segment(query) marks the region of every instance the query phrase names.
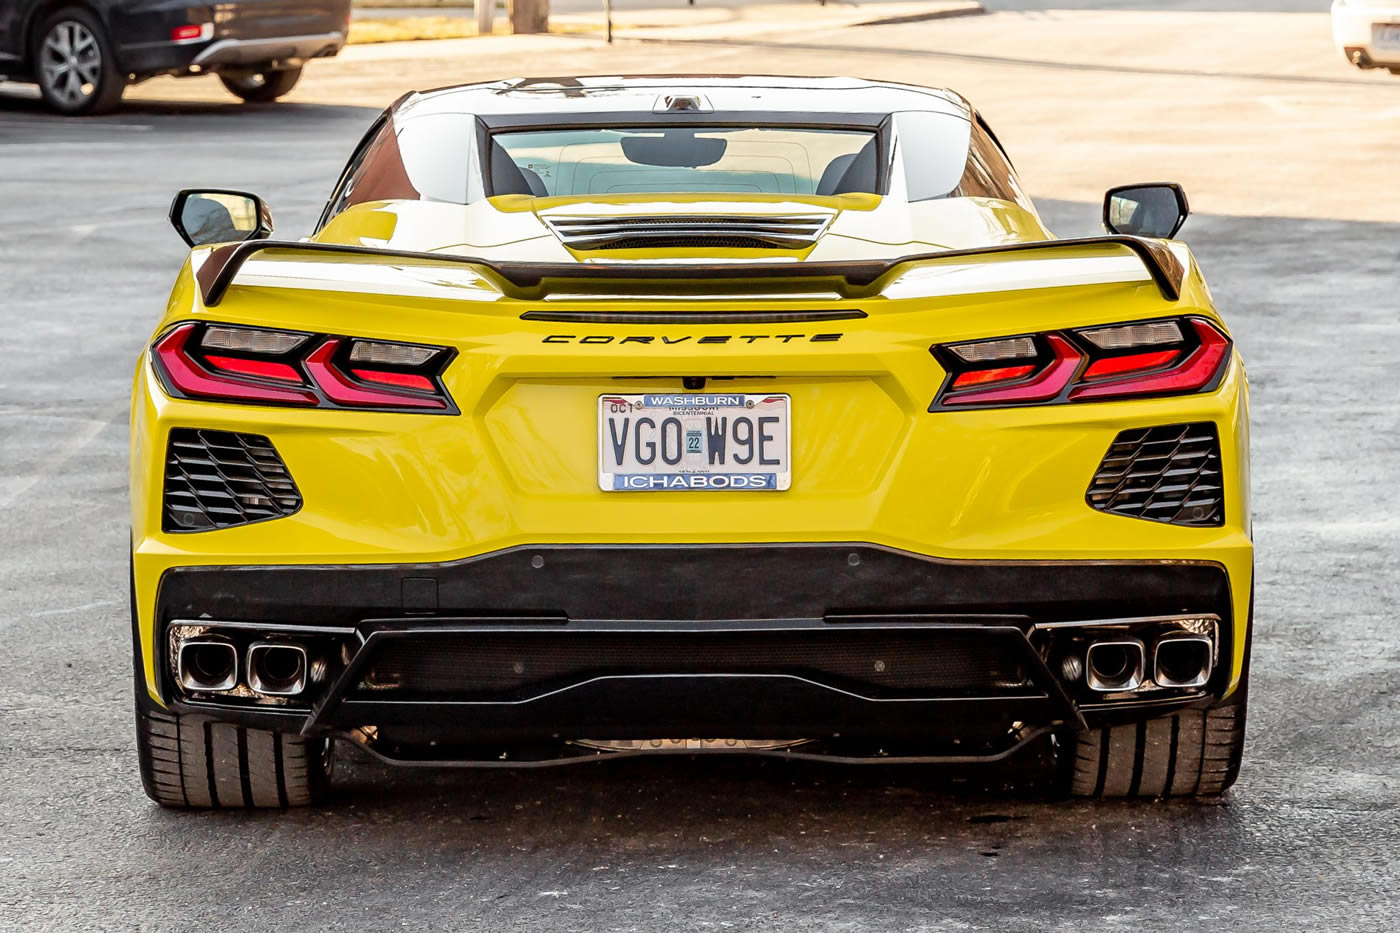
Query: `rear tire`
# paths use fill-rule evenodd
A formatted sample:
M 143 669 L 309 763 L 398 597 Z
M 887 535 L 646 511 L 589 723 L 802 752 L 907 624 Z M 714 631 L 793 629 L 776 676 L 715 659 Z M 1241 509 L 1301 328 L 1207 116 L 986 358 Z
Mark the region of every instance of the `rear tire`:
M 31 51 L 35 75 L 43 97 L 48 106 L 62 114 L 74 116 L 109 112 L 118 106 L 126 84 L 125 75 L 118 69 L 114 52 L 101 21 L 87 9 L 70 7 L 58 11 L 44 21 L 35 33 Z
M 1076 733 L 1072 743 L 1070 794 L 1082 797 L 1214 797 L 1223 794 L 1237 779 L 1242 759 L 1247 705 L 1242 696 L 1232 697 L 1230 705 L 1180 711 L 1166 717 Z
M 246 102 L 261 103 L 272 102 L 290 92 L 299 80 L 302 73 L 302 67 L 287 69 L 267 71 L 237 76 L 219 75 L 220 80 L 229 91 Z
M 147 795 L 163 806 L 177 808 L 281 808 L 312 805 L 326 798 L 333 764 L 330 739 L 307 739 L 297 736 L 163 711 L 141 709 L 137 707 L 138 755 L 143 786 Z

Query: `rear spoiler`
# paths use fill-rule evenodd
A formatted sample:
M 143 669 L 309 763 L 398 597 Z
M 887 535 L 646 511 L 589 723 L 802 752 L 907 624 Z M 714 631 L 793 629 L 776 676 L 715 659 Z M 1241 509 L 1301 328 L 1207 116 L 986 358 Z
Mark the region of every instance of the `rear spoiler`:
M 824 279 L 845 284 L 847 291 L 865 289 L 896 267 L 913 262 L 994 255 L 1009 253 L 1115 245 L 1125 247 L 1139 258 L 1166 301 L 1179 300 L 1186 269 L 1164 242 L 1125 235 L 1105 236 L 1038 241 L 912 254 L 893 259 L 832 262 L 625 264 L 499 262 L 472 257 L 325 243 L 263 240 L 252 240 L 213 249 L 196 274 L 206 308 L 220 303 L 241 267 L 255 254 L 270 250 L 281 250 L 465 265 L 487 270 L 519 293 L 518 298 L 540 298 L 544 282 L 552 280 L 662 280 L 743 282 L 758 279 Z

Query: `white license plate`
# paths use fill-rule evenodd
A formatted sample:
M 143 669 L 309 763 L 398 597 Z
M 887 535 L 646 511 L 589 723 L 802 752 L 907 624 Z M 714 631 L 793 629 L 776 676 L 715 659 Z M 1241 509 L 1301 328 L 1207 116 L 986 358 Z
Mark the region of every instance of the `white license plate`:
M 656 394 L 636 395 L 606 395 L 599 397 L 599 487 L 606 491 L 702 490 L 707 491 L 778 491 L 790 488 L 790 396 L 776 394 L 708 393 Z
M 1372 25 L 1372 41 L 1374 46 L 1382 48 L 1395 49 L 1400 49 L 1400 24 L 1390 23 L 1377 23 Z

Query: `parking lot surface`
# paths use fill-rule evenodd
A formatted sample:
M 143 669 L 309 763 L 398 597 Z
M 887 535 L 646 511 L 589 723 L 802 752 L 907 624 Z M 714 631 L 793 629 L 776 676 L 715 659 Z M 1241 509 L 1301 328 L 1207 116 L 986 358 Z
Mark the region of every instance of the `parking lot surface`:
M 217 88 L 147 86 L 116 117 L 59 122 L 21 96 L 0 102 L 0 430 L 0 782 L 0 930 L 440 929 L 632 931 L 746 929 L 1047 931 L 1173 929 L 1384 931 L 1400 916 L 1400 742 L 1395 725 L 1400 684 L 1397 551 L 1400 540 L 1397 271 L 1400 252 L 1397 194 L 1338 166 L 1393 145 L 1380 128 L 1360 127 L 1353 142 L 1318 135 L 1328 122 L 1400 89 L 1338 67 L 1334 75 L 1277 68 L 1283 100 L 1266 81 L 1146 72 L 1101 85 L 1110 111 L 1156 113 L 1149 146 L 1140 125 L 1105 121 L 1095 102 L 1063 103 L 1086 80 L 1079 71 L 1002 62 L 898 59 L 877 50 L 948 44 L 946 24 L 863 29 L 861 37 L 808 38 L 834 52 L 651 45 L 619 49 L 617 65 L 684 70 L 807 61 L 807 68 L 930 81 L 944 67 L 976 101 L 980 89 L 1003 113 L 989 113 L 1060 236 L 1093 233 L 1098 213 L 1086 185 L 1181 177 L 1200 212 L 1182 232 L 1201 260 L 1250 371 L 1258 593 L 1249 736 L 1241 781 L 1222 804 L 1062 802 L 1045 796 L 1033 756 L 1004 770 L 962 773 L 825 767 L 740 759 L 637 760 L 523 772 L 396 771 L 347 754 L 330 808 L 286 813 L 184 813 L 160 811 L 140 793 L 134 752 L 127 603 L 126 415 L 131 373 L 185 251 L 163 216 L 175 188 L 202 183 L 258 191 L 272 204 L 281 233 L 304 235 L 353 143 L 374 115 L 372 86 L 362 72 L 344 71 L 344 95 L 329 94 L 330 70 L 287 104 L 258 110 L 221 102 Z M 1227 127 L 1233 106 L 1239 131 L 1295 140 L 1284 166 L 1224 161 L 1220 146 L 1248 155 L 1250 140 L 1182 136 L 1192 119 Z M 462 65 L 463 77 L 534 70 L 526 60 Z M 1048 128 L 1024 99 L 1039 94 L 1060 123 Z M 1105 151 L 1101 166 L 1084 165 L 1089 142 Z M 1270 195 L 1260 174 L 1295 186 Z M 1229 70 L 1186 61 L 1176 72 Z M 380 75 L 381 105 L 398 95 Z M 1219 95 L 1181 96 L 1213 82 Z

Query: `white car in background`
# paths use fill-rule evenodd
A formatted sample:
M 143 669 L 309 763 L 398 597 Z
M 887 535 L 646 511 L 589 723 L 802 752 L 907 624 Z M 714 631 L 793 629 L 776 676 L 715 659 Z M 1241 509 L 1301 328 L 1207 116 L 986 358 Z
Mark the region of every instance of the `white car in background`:
M 1393 74 L 1400 74 L 1400 0 L 1334 0 L 1331 9 L 1332 30 L 1337 47 L 1352 64 L 1361 69 L 1386 68 Z

